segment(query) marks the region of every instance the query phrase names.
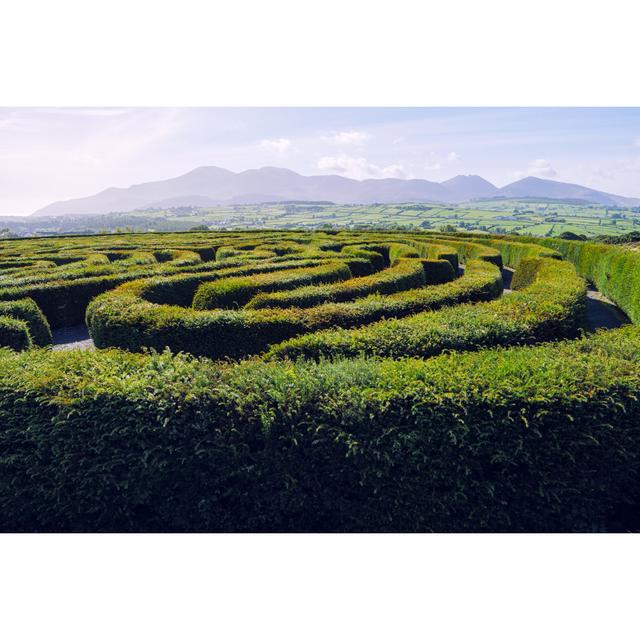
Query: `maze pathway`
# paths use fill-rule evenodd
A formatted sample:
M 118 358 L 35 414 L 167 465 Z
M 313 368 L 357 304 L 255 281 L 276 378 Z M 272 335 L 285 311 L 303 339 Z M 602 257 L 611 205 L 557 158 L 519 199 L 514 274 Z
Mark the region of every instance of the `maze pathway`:
M 586 317 L 588 330 L 592 332 L 601 328 L 612 329 L 617 328 L 630 323 L 629 319 L 617 305 L 598 291 L 591 285 L 587 293 Z
M 88 328 L 83 324 L 78 326 L 60 328 L 52 332 L 53 342 L 53 350 L 89 349 L 95 349 L 93 341 L 89 335 Z

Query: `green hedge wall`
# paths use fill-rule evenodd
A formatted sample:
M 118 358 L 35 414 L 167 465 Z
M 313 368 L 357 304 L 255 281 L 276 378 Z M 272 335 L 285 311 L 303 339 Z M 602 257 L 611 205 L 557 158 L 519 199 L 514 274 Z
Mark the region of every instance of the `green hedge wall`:
M 618 506 L 638 501 L 640 458 L 640 335 L 637 327 L 630 327 L 574 342 L 442 356 L 422 361 L 342 361 L 334 364 L 249 362 L 228 366 L 167 355 L 141 356 L 118 351 L 0 354 L 0 531 L 362 531 L 519 532 L 604 530 L 612 527 Z
M 502 293 L 502 282 L 499 271 L 493 266 L 477 262 L 458 280 L 435 287 L 424 287 L 386 296 L 371 296 L 349 303 L 332 303 L 306 309 L 284 309 L 196 310 L 173 305 L 149 303 L 141 293 L 144 288 L 155 287 L 153 281 L 146 280 L 127 284 L 92 301 L 87 309 L 87 324 L 96 345 L 100 348 L 115 346 L 134 351 L 148 347 L 162 351 L 166 346 L 175 352 L 183 351 L 196 355 L 214 358 L 239 357 L 262 352 L 270 346 L 292 337 L 332 326 L 354 327 L 378 320 L 384 317 L 400 317 L 416 312 L 461 302 L 493 299 Z
M 0 348 L 7 347 L 19 351 L 32 347 L 33 343 L 29 331 L 28 326 L 26 322 L 9 316 L 0 315 Z
M 0 317 L 7 316 L 26 323 L 31 341 L 34 346 L 45 346 L 51 344 L 52 340 L 52 334 L 48 323 L 43 313 L 36 303 L 32 299 L 26 298 L 21 300 L 0 302 Z
M 431 276 L 432 284 L 447 281 L 445 274 L 449 275 L 449 280 L 453 279 L 453 271 L 449 262 L 444 262 L 444 267 L 440 264 L 435 265 L 416 259 L 398 258 L 391 267 L 369 276 L 348 279 L 332 284 L 305 286 L 290 290 L 259 294 L 247 303 L 247 307 L 256 309 L 265 308 L 311 307 L 327 302 L 345 302 L 374 293 L 387 294 L 425 286 L 427 273 Z
M 464 305 L 420 314 L 400 320 L 389 320 L 358 329 L 333 329 L 297 337 L 271 348 L 269 358 L 335 358 L 364 356 L 391 357 L 429 357 L 447 350 L 470 350 L 502 345 L 525 344 L 574 336 L 583 323 L 586 300 L 586 286 L 571 264 L 543 257 L 535 262 L 535 276 L 529 286 L 520 291 L 486 304 Z
M 220 308 L 231 308 L 243 306 L 253 297 L 261 292 L 280 291 L 322 283 L 330 283 L 350 279 L 352 274 L 348 266 L 342 262 L 330 262 L 318 266 L 293 269 L 289 271 L 283 271 L 250 276 L 230 278 L 222 278 L 212 282 L 201 284 L 194 295 L 192 308 L 202 310 Z

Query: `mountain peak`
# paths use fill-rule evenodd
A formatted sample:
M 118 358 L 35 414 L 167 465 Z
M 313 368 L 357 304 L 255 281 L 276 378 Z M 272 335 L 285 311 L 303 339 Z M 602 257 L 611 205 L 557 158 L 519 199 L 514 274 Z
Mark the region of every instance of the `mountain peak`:
M 352 204 L 424 202 L 455 204 L 480 198 L 502 197 L 540 197 L 558 199 L 579 199 L 604 205 L 639 206 L 640 199 L 626 198 L 575 185 L 530 176 L 499 189 L 479 175 L 459 175 L 441 183 L 420 179 L 376 179 L 356 180 L 337 175 L 304 176 L 285 168 L 268 166 L 236 173 L 216 166 L 201 166 L 175 178 L 133 185 L 127 188 L 109 188 L 93 196 L 50 204 L 33 215 L 90 215 L 166 206 L 212 206 L 216 204 L 248 204 L 283 201 L 330 201 L 340 204 Z
M 211 166 L 205 165 L 196 168 L 178 177 L 195 176 L 218 175 L 233 175 L 233 172 L 223 168 L 215 166 Z
M 485 198 L 499 195 L 499 191 L 497 187 L 483 178 L 477 175 L 458 175 L 444 182 L 441 184 L 451 192 L 453 196 L 460 200 L 471 200 L 479 198 Z

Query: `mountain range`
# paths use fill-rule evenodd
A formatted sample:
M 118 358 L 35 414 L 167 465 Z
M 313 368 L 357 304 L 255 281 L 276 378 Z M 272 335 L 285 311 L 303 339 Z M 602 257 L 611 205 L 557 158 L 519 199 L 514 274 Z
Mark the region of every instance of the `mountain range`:
M 56 202 L 34 212 L 34 216 L 84 215 L 103 214 L 153 208 L 162 209 L 185 206 L 210 206 L 220 204 L 253 204 L 265 202 L 298 201 L 329 201 L 339 204 L 352 204 L 424 202 L 453 204 L 487 198 L 523 198 L 527 197 L 576 200 L 610 206 L 640 206 L 640 198 L 629 198 L 603 192 L 578 185 L 527 176 L 500 189 L 478 175 L 459 175 L 441 183 L 420 179 L 375 179 L 357 180 L 335 175 L 304 176 L 284 168 L 268 167 L 236 173 L 222 168 L 205 166 L 198 168 L 176 178 L 139 184 L 124 188 L 109 188 L 93 196 Z

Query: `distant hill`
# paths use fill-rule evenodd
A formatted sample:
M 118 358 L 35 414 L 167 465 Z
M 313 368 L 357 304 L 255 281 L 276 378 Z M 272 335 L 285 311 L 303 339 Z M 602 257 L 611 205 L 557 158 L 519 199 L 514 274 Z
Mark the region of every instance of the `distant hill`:
M 575 184 L 558 182 L 534 177 L 527 177 L 504 187 L 500 191 L 500 195 L 516 198 L 521 197 L 539 197 L 568 200 L 575 200 L 613 206 L 636 206 L 640 203 L 640 199 L 623 197 L 595 190 Z
M 371 179 L 359 181 L 335 175 L 303 176 L 285 168 L 268 167 L 236 173 L 217 167 L 201 167 L 175 178 L 133 185 L 126 188 L 110 188 L 92 196 L 53 203 L 35 212 L 34 216 L 75 215 L 92 215 L 152 208 L 195 206 L 207 207 L 217 204 L 253 204 L 267 202 L 298 201 L 330 201 L 340 204 L 354 204 L 424 202 L 453 204 L 477 199 L 495 197 L 538 197 L 581 200 L 605 205 L 634 206 L 640 205 L 640 199 L 617 196 L 576 185 L 528 177 L 500 189 L 477 175 L 460 175 L 441 183 L 418 179 Z
M 491 183 L 477 175 L 459 175 L 440 184 L 454 195 L 457 201 L 477 200 L 475 199 L 494 197 L 500 195 L 500 190 Z

